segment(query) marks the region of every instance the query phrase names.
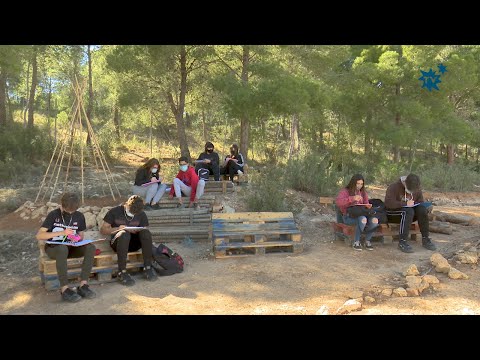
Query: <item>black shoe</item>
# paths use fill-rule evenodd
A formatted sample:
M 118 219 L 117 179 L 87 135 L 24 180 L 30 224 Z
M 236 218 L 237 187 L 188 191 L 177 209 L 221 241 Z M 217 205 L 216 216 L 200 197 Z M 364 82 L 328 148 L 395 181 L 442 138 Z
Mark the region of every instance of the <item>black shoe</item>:
M 151 205 L 151 208 L 154 210 L 159 210 L 160 208 L 159 204 L 157 202 L 155 205 Z
M 369 241 L 367 244 L 366 242 L 365 249 L 371 251 L 374 249 L 374 248 Z
M 434 251 L 436 250 L 436 248 L 435 244 L 433 244 L 430 238 L 422 238 L 422 243 L 423 247 L 429 250 Z
M 61 294 L 62 300 L 69 302 L 77 302 L 81 300 L 82 298 L 82 297 L 70 288 L 68 288 L 63 292 Z
M 144 270 L 144 275 L 145 279 L 149 281 L 153 281 L 157 280 L 157 274 L 153 268 L 151 267 L 146 267 Z
M 155 210 L 151 207 L 153 206 L 147 205 L 144 206 L 144 211 L 148 211 Z
M 412 247 L 408 244 L 408 242 L 404 240 L 400 240 L 398 244 L 398 248 L 403 252 L 408 253 L 412 253 L 414 252 Z
M 176 207 L 179 208 L 183 209 L 184 207 L 185 209 L 185 204 L 181 203 L 177 203 Z
M 128 272 L 122 272 L 124 271 L 118 273 L 118 279 L 122 285 L 129 286 L 133 286 L 135 283 L 135 281 Z
M 362 245 L 361 247 L 360 243 L 354 243 L 353 248 L 353 249 L 358 251 L 362 251 Z
M 198 202 L 194 202 L 193 204 L 194 206 L 194 210 L 199 210 L 200 208 L 200 204 L 199 206 Z
M 96 297 L 96 293 L 90 289 L 88 284 L 84 284 L 83 286 L 77 288 L 77 294 L 78 294 L 82 297 L 89 299 L 92 299 Z

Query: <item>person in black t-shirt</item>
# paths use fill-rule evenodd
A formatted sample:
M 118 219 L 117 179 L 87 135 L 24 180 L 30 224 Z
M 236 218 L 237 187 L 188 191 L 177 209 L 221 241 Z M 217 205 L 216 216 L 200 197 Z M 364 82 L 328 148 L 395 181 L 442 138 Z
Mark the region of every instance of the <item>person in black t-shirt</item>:
M 125 203 L 109 210 L 106 214 L 100 232 L 105 235 L 111 235 L 110 244 L 112 248 L 118 255 L 118 268 L 119 272 L 118 277 L 119 281 L 124 285 L 131 286 L 135 284 L 134 280 L 126 270 L 126 264 L 128 252 L 138 251 L 141 247 L 144 260 L 144 276 L 147 280 L 152 281 L 156 280 L 157 275 L 152 266 L 152 236 L 150 232 L 147 228 L 149 224 L 148 219 L 144 211 L 144 203 L 142 198 L 137 195 L 132 195 Z M 143 229 L 129 229 L 132 227 L 140 227 Z
M 61 208 L 50 211 L 36 235 L 37 240 L 42 241 L 50 240 L 55 241 L 59 240 L 59 244 L 45 244 L 45 252 L 51 258 L 56 260 L 56 266 L 61 288 L 61 295 L 63 300 L 71 302 L 79 301 L 83 297 L 91 299 L 97 295 L 89 288 L 88 279 L 93 265 L 96 248 L 92 243 L 76 247 L 64 245 L 60 244 L 68 235 L 78 234 L 83 241 L 86 224 L 84 215 L 77 210 L 80 204 L 79 198 L 76 194 L 70 193 L 65 193 L 61 199 Z M 73 289 L 68 287 L 67 266 L 67 257 L 77 258 L 84 256 L 80 278 L 81 281 L 76 293 Z

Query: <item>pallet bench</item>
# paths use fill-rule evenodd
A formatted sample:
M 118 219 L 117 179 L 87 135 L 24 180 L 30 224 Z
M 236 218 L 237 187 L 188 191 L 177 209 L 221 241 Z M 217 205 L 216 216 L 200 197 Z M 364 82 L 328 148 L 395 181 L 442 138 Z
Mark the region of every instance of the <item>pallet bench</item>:
M 204 193 L 207 194 L 222 194 L 233 193 L 235 190 L 234 184 L 232 182 L 228 180 L 218 181 L 214 181 L 214 180 L 212 176 L 210 180 L 205 182 L 205 188 Z
M 183 240 L 187 238 L 197 241 L 211 241 L 211 225 L 212 215 L 210 211 L 204 208 L 197 210 L 190 208 L 179 209 L 175 208 L 171 209 L 155 210 L 146 212 L 149 220 L 149 227 L 154 242 L 165 242 Z
M 96 284 L 106 282 L 114 281 L 118 271 L 117 259 L 117 255 L 111 248 L 109 244 L 109 240 L 101 240 L 92 243 L 101 251 L 99 255 L 95 255 L 94 262 L 91 272 L 89 282 L 91 284 Z M 55 290 L 60 288 L 60 284 L 56 268 L 56 260 L 49 258 L 44 249 L 46 243 L 37 241 L 40 250 L 39 263 L 39 269 L 41 281 L 44 285 L 46 290 Z M 77 258 L 67 258 L 67 264 L 68 270 L 67 275 L 69 280 L 73 280 L 77 281 L 81 273 L 81 266 L 83 261 L 83 257 Z M 132 270 L 142 270 L 144 265 L 142 252 L 141 250 L 134 252 L 129 252 L 127 258 L 127 269 Z
M 344 224 L 342 214 L 336 206 L 334 198 L 328 197 L 320 197 L 320 203 L 323 205 L 330 205 L 333 209 L 335 211 L 336 221 L 331 222 L 332 229 L 334 234 L 334 240 L 342 239 L 349 246 L 353 245 L 355 230 L 356 225 L 350 225 Z M 384 244 L 387 243 L 393 243 L 393 240 L 399 240 L 399 224 L 395 223 L 389 223 L 387 224 L 380 224 L 374 233 L 372 240 L 378 240 Z M 421 234 L 419 226 L 417 222 L 411 223 L 410 232 L 410 239 L 416 242 L 418 234 Z
M 199 200 L 199 205 L 201 209 L 209 209 L 207 210 L 212 213 L 215 202 L 215 194 L 204 194 Z M 167 193 L 160 199 L 159 204 L 160 209 L 176 209 L 178 203 L 176 197 L 170 199 Z M 183 204 L 188 207 L 190 201 L 190 197 L 182 196 Z M 152 211 L 148 211 L 147 215 L 154 212 Z
M 298 253 L 303 251 L 302 236 L 300 230 L 298 230 L 291 212 L 241 212 L 230 214 L 212 214 L 212 237 L 214 254 L 216 258 L 237 257 L 256 255 L 263 255 L 280 251 L 294 253 Z

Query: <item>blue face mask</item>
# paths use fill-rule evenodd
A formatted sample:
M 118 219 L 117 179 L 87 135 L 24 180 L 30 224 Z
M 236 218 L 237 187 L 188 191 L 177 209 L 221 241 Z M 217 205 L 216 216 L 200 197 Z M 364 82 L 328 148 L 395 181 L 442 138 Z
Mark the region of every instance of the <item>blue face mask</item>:
M 155 173 L 159 170 L 156 168 L 152 168 L 151 171 L 153 173 Z
M 188 166 L 189 165 L 180 165 L 179 167 L 181 171 L 185 172 L 186 170 L 187 172 Z

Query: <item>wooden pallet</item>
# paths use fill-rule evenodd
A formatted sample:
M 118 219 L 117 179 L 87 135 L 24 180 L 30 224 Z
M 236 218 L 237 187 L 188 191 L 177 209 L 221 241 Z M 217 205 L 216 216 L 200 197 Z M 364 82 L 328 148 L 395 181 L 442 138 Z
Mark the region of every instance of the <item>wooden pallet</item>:
M 204 193 L 207 194 L 222 194 L 233 193 L 235 190 L 234 184 L 230 181 L 227 179 L 228 180 L 218 181 L 214 181 L 213 179 L 205 182 L 205 188 Z
M 215 203 L 215 194 L 204 194 L 199 200 L 199 205 L 201 209 L 207 209 L 211 212 L 213 211 L 213 207 Z M 171 200 L 167 194 L 158 202 L 160 209 L 176 209 L 178 201 L 174 196 Z M 188 206 L 191 198 L 183 196 L 182 198 L 184 206 Z M 154 212 L 159 210 L 155 210 L 151 211 L 147 211 L 147 215 Z
M 195 210 L 191 208 L 179 209 L 170 209 L 156 210 L 147 212 L 150 226 L 149 226 L 154 242 L 165 242 L 181 240 L 188 238 L 197 241 L 211 241 L 211 225 L 212 213 L 207 209 L 203 209 Z
M 221 214 L 212 214 L 212 236 L 214 253 L 216 258 L 234 257 L 256 255 L 262 255 L 280 251 L 286 252 L 297 253 L 303 251 L 302 234 L 297 228 L 292 213 L 256 212 L 243 212 L 245 213 Z
M 111 281 L 118 271 L 117 254 L 111 248 L 108 240 L 103 240 L 92 243 L 102 252 L 98 255 L 95 255 L 93 265 L 90 276 L 94 283 L 98 283 Z M 44 250 L 44 242 L 38 242 L 40 250 L 39 265 L 39 271 L 42 282 L 45 286 L 46 290 L 53 290 L 58 289 L 60 285 L 56 268 L 56 260 L 48 257 Z M 80 276 L 83 257 L 77 258 L 67 258 L 67 274 L 68 278 L 76 280 Z M 127 256 L 127 269 L 138 270 L 143 269 L 144 264 L 141 250 L 134 252 L 129 252 Z

